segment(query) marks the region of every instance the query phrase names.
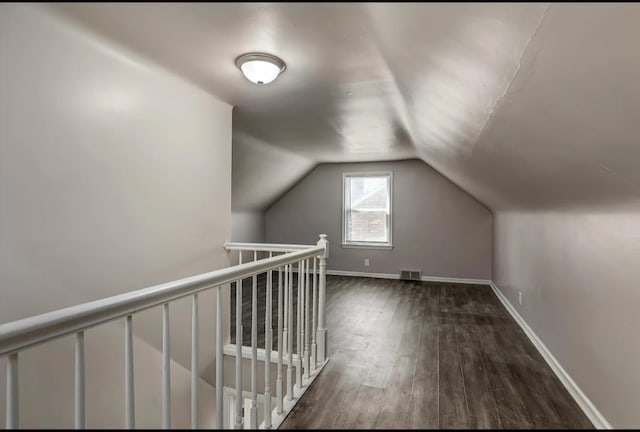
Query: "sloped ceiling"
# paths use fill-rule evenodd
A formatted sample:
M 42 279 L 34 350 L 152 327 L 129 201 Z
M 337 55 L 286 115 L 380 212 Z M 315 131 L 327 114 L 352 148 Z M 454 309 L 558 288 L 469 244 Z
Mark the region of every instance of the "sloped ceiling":
M 386 3 L 309 4 L 231 3 L 219 4 L 56 4 L 46 6 L 141 54 L 234 105 L 233 207 L 242 210 L 263 210 L 318 163 L 420 158 L 495 210 L 570 207 L 585 205 L 614 205 L 640 201 L 640 58 L 640 4 L 473 4 L 395 4 Z M 282 57 L 289 66 L 279 79 L 260 88 L 245 80 L 234 65 L 234 58 L 247 51 L 265 51 Z

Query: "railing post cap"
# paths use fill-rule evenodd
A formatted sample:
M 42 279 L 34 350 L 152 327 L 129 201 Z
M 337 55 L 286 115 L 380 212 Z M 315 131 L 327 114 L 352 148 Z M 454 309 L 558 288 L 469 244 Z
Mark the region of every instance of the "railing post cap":
M 327 259 L 329 255 L 328 245 L 327 236 L 326 234 L 321 234 L 319 235 L 320 239 L 317 244 L 325 249 L 324 255 L 319 258 L 323 259 Z

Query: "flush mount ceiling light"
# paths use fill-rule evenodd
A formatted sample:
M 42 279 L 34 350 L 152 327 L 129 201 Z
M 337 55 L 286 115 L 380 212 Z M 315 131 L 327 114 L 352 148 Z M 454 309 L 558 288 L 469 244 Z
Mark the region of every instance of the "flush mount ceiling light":
M 264 53 L 247 53 L 240 56 L 236 59 L 236 65 L 248 80 L 256 84 L 261 85 L 267 84 L 273 81 L 285 70 L 286 66 L 284 62 L 279 57 Z

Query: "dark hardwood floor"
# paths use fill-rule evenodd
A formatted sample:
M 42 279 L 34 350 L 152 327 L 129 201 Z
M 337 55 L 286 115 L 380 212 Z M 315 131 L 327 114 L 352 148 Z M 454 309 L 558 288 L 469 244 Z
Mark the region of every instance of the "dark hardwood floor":
M 594 428 L 523 332 L 487 286 L 327 276 L 328 364 L 280 428 L 506 428 Z
M 251 334 L 252 322 L 252 293 L 253 279 L 244 279 L 242 285 L 242 346 L 252 346 Z M 267 278 L 265 274 L 260 274 L 256 279 L 258 296 L 257 301 L 258 317 L 257 321 L 258 333 L 257 344 L 259 348 L 265 348 L 265 322 L 266 300 L 266 282 Z M 278 273 L 272 272 L 272 306 L 273 350 L 277 349 L 278 338 L 277 329 Z M 230 298 L 231 310 L 230 319 L 231 343 L 235 344 L 236 336 L 236 320 L 235 316 L 236 294 L 236 284 L 231 283 Z M 295 306 L 297 299 L 298 283 L 297 278 L 297 274 L 293 274 L 294 285 L 293 294 L 293 300 Z M 297 308 L 294 306 L 293 311 L 293 332 L 297 331 Z M 293 342 L 294 352 L 297 348 L 297 341 L 294 337 Z

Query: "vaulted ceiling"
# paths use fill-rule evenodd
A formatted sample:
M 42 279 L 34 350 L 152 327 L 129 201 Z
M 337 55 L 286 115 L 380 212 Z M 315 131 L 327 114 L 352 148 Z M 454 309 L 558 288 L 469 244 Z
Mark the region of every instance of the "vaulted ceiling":
M 420 158 L 493 209 L 530 209 L 624 204 L 640 202 L 640 4 L 457 3 L 409 4 L 385 3 L 306 4 L 232 3 L 89 4 L 73 3 L 47 6 L 155 62 L 234 105 L 233 146 L 233 205 L 235 210 L 259 210 L 267 207 L 318 163 Z M 234 64 L 234 58 L 247 51 L 264 51 L 280 56 L 288 68 L 275 82 L 260 88 L 246 81 Z

